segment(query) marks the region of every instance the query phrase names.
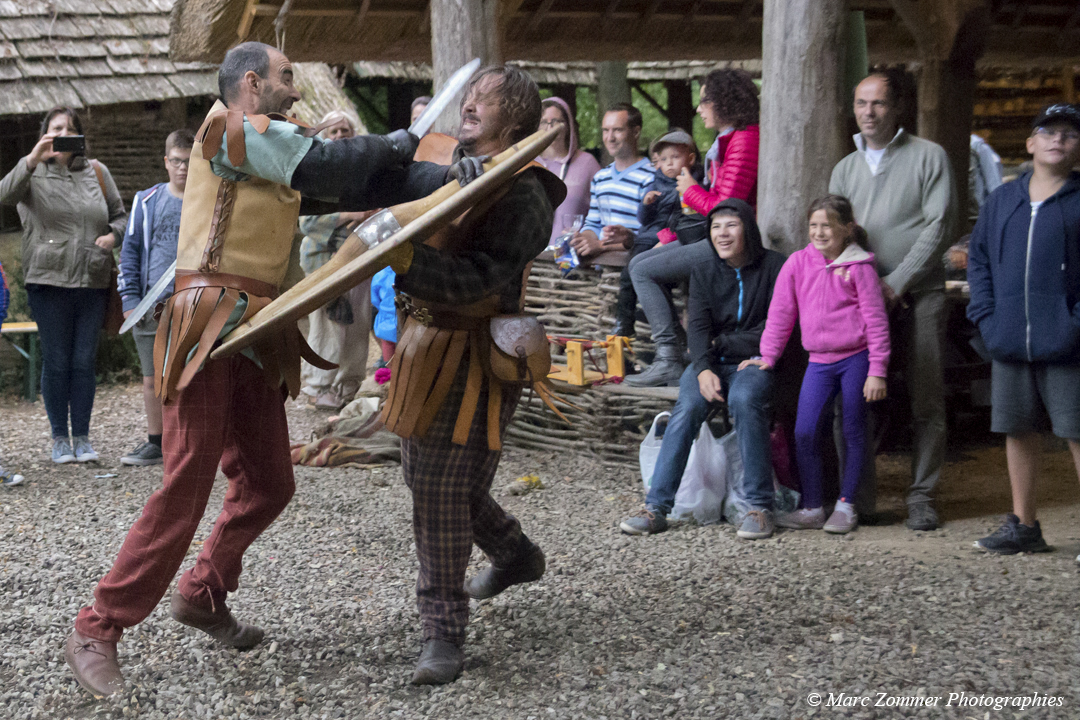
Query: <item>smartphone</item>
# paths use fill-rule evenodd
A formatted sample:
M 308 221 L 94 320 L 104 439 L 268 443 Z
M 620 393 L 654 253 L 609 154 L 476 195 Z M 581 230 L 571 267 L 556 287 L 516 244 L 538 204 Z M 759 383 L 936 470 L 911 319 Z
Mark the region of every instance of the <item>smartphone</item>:
M 81 135 L 70 135 L 66 136 L 59 136 L 53 139 L 52 147 L 55 152 L 59 152 L 72 153 L 78 155 L 84 154 L 85 150 L 85 136 Z

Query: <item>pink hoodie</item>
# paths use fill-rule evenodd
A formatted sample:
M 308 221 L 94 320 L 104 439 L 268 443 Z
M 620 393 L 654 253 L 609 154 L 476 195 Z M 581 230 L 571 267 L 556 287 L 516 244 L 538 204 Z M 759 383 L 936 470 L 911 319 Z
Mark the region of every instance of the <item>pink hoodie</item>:
M 869 348 L 869 376 L 886 377 L 890 352 L 889 324 L 873 256 L 852 242 L 834 262 L 828 264 L 820 251 L 810 245 L 792 254 L 781 269 L 776 282 L 760 347 L 762 358 L 774 367 L 787 343 L 796 321 L 800 324 L 803 347 L 809 352 L 811 362 L 827 364 L 837 362 Z
M 552 241 L 561 235 L 574 215 L 587 215 L 589 211 L 591 179 L 600 168 L 598 161 L 589 153 L 579 148 L 579 142 L 575 122 L 571 122 L 569 129 L 568 154 L 562 158 L 552 159 L 538 157 L 537 161 L 561 179 L 567 187 L 567 194 L 565 199 L 555 211 L 551 239 Z M 560 98 L 553 97 L 543 100 L 544 104 L 554 103 L 560 107 L 566 117 L 572 117 L 568 104 Z

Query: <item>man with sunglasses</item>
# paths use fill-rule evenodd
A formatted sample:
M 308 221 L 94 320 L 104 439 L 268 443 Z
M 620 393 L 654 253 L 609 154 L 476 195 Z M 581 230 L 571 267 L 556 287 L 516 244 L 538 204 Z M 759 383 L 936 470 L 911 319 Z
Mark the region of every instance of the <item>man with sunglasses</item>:
M 1006 434 L 1006 455 L 1014 508 L 998 531 L 975 542 L 975 548 L 999 555 L 1049 551 L 1036 518 L 1035 483 L 1041 439 L 1039 433 L 1048 423 L 1054 435 L 1066 440 L 1080 475 L 1080 173 L 1074 169 L 1080 160 L 1080 107 L 1062 103 L 1046 107 L 1036 118 L 1026 146 L 1033 159 L 1033 169 L 993 192 L 982 209 L 970 241 L 968 270 L 971 298 L 967 313 L 978 329 L 993 360 L 991 374 L 991 431 Z
M 126 318 L 176 259 L 181 212 L 194 133 L 185 128 L 173 132 L 166 138 L 164 164 L 169 180 L 136 194 L 121 250 L 118 286 Z M 161 402 L 155 395 L 154 384 L 153 351 L 157 325 L 152 313 L 147 313 L 132 329 L 143 376 L 143 397 L 147 420 L 147 440 L 121 458 L 121 464 L 133 466 L 157 465 L 163 463 L 162 446 L 163 424 Z M 162 301 L 174 291 L 171 283 L 161 296 Z

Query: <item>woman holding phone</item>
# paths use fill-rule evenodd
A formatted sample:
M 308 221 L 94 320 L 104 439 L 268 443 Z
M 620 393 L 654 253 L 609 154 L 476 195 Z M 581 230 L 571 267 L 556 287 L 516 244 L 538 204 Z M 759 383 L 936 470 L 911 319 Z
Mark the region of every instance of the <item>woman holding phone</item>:
M 115 246 L 123 236 L 127 218 L 121 197 L 107 167 L 85 157 L 85 144 L 74 137 L 57 143 L 57 139 L 84 135 L 82 122 L 73 108 L 57 107 L 49 111 L 42 122 L 39 140 L 31 151 L 0 182 L 0 204 L 16 205 L 23 226 L 22 267 L 31 312 L 38 326 L 42 350 L 41 389 L 53 436 L 52 459 L 54 463 L 85 462 L 99 459 L 89 440 L 89 423 L 96 389 L 95 364 L 99 334 L 104 321 Z

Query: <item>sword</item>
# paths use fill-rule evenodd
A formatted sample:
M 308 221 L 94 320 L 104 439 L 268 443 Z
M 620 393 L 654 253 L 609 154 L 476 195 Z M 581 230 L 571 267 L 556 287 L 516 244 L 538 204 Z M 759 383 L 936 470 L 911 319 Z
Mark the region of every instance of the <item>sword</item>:
M 445 82 L 442 88 L 438 91 L 417 120 L 408 128 L 408 132 L 418 137 L 423 137 L 430 129 L 438 117 L 456 96 L 466 85 L 471 77 L 480 66 L 481 60 L 476 58 L 460 68 Z
M 121 326 L 119 333 L 123 334 L 132 328 L 146 314 L 148 310 L 156 304 L 160 295 L 174 278 L 177 265 L 175 259 L 170 267 L 164 272 L 156 283 L 151 287 L 143 298 L 137 305 Z

